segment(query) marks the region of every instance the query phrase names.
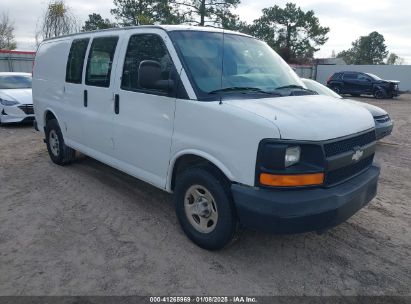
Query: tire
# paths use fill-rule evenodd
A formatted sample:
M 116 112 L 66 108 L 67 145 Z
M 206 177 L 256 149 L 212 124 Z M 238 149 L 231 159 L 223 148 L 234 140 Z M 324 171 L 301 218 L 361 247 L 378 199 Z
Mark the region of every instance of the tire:
M 335 93 L 340 94 L 341 94 L 341 91 L 339 87 L 337 86 L 333 86 L 332 89 Z
M 387 94 L 385 90 L 380 88 L 378 90 L 377 88 L 374 92 L 374 97 L 377 99 L 383 99 L 387 97 Z
M 75 150 L 65 145 L 61 130 L 58 123 L 56 119 L 52 119 L 47 122 L 45 130 L 47 149 L 50 157 L 53 162 L 58 165 L 66 165 L 74 161 L 75 157 Z
M 195 167 L 186 170 L 177 177 L 174 200 L 177 217 L 183 230 L 190 239 L 201 248 L 209 250 L 218 250 L 223 248 L 233 240 L 238 230 L 238 221 L 231 195 L 230 185 L 222 175 L 218 172 L 213 172 L 212 168 L 204 167 Z

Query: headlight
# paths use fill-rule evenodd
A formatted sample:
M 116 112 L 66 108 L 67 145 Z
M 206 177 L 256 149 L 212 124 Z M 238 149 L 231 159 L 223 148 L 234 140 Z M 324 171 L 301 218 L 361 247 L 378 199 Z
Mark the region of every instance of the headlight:
M 15 101 L 8 100 L 2 99 L 0 97 L 0 103 L 4 106 L 13 106 L 19 104 L 19 102 Z
M 293 165 L 299 162 L 300 161 L 301 149 L 299 146 L 294 146 L 296 147 L 291 147 L 286 149 L 285 158 L 285 167 L 288 167 Z

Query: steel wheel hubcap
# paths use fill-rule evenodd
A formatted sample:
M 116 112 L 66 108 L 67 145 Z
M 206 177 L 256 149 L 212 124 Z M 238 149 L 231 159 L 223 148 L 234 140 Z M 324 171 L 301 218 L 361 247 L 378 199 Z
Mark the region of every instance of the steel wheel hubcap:
M 49 134 L 49 143 L 51 151 L 54 156 L 58 156 L 60 151 L 59 146 L 59 140 L 56 132 L 54 131 L 56 130 L 51 130 Z
M 186 215 L 191 225 L 198 231 L 202 233 L 211 233 L 215 229 L 218 219 L 218 213 L 217 206 L 213 197 L 209 191 L 205 187 L 198 185 L 192 185 L 186 192 L 184 200 L 184 206 Z

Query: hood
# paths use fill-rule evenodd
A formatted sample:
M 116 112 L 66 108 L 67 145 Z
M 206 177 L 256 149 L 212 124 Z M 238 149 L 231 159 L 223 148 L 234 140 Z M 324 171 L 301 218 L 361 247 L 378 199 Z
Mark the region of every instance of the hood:
M 386 115 L 388 114 L 386 111 L 379 107 L 362 102 L 357 101 L 350 99 L 343 99 L 344 101 L 361 106 L 368 110 L 372 115 L 373 117 Z
M 21 104 L 31 104 L 33 103 L 32 96 L 32 89 L 30 88 L 28 89 L 1 89 L 0 92 L 0 98 L 8 100 L 12 100 L 17 101 Z
M 269 120 L 277 126 L 283 139 L 318 141 L 337 138 L 361 132 L 376 127 L 373 118 L 367 110 L 363 107 L 336 99 L 331 97 L 318 95 L 311 95 L 307 96 L 296 96 L 247 100 L 236 100 L 224 101 L 224 104 L 228 104 L 242 109 L 260 116 Z
M 383 81 L 392 83 L 397 84 L 399 84 L 401 82 L 397 80 L 383 80 Z

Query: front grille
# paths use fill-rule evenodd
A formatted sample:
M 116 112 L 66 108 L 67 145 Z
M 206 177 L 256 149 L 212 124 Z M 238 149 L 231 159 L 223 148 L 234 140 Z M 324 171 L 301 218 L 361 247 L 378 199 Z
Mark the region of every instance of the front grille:
M 334 142 L 330 143 L 324 145 L 324 149 L 326 157 L 330 157 L 347 152 L 352 150 L 356 147 L 361 147 L 369 144 L 376 141 L 376 135 L 374 130 L 367 133 L 354 137 Z
M 374 117 L 375 121 L 379 123 L 385 123 L 390 121 L 391 120 L 389 116 L 390 115 L 381 115 L 383 116 L 378 116 Z
M 20 108 L 25 114 L 29 115 L 34 114 L 34 109 L 32 104 L 28 104 L 26 105 L 22 105 L 17 107 Z
M 331 171 L 326 174 L 325 183 L 328 186 L 334 185 L 352 177 L 360 173 L 365 170 L 371 166 L 373 162 L 374 154 L 354 164 L 332 171 Z

